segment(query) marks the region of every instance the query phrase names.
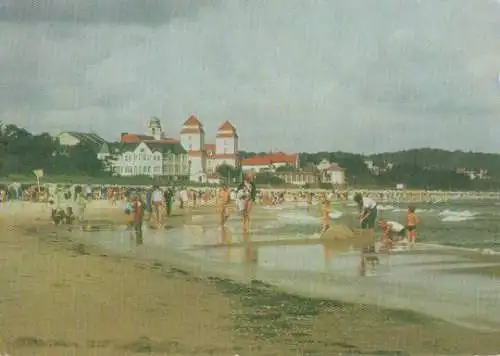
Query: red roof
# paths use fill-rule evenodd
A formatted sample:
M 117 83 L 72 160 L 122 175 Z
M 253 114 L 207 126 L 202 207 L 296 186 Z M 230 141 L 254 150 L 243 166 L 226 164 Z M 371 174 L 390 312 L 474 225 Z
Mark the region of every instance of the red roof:
M 235 127 L 228 121 L 226 121 L 219 127 L 218 131 L 220 132 L 223 131 L 227 131 L 234 132 L 235 134 L 236 130 Z
M 265 155 L 255 156 L 242 160 L 241 165 L 246 166 L 260 166 L 269 165 L 277 163 L 283 163 L 295 166 L 297 166 L 298 154 L 287 154 L 280 152 L 281 153 L 276 153 Z
M 215 154 L 216 149 L 216 145 L 214 144 L 205 144 L 204 146 L 204 150 L 207 152 L 214 152 Z
M 138 143 L 145 140 L 154 140 L 154 136 L 135 134 L 123 134 L 121 137 L 121 143 Z
M 219 128 L 216 137 L 219 138 L 234 138 L 238 137 L 236 130 L 236 129 L 229 121 L 225 121 Z
M 203 126 L 196 116 L 192 115 L 184 122 L 184 126 L 194 126 L 200 128 Z
M 161 140 L 156 140 L 153 136 L 136 134 L 125 134 L 121 136 L 121 143 L 141 143 L 139 142 L 154 143 L 160 142 L 169 143 L 178 143 L 179 141 L 172 138 L 170 138 L 166 137 Z

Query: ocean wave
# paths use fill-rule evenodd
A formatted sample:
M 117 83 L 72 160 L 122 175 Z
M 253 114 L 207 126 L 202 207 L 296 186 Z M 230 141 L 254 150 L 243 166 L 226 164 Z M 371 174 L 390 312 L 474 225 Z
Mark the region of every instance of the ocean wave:
M 390 210 L 393 211 L 398 208 L 394 207 L 396 206 L 388 205 L 378 205 L 377 208 L 378 210 L 382 211 L 386 211 Z
M 279 206 L 264 206 L 263 209 L 266 210 L 283 210 L 283 207 Z
M 441 221 L 444 222 L 458 222 L 470 220 L 474 220 L 477 215 L 479 215 L 479 213 L 469 211 L 469 210 L 460 211 L 456 211 L 448 210 L 448 209 L 439 213 L 439 217 L 440 215 L 442 217 Z
M 334 219 L 333 220 L 341 218 L 344 214 L 343 212 L 334 210 L 335 211 L 330 212 L 329 215 L 330 219 Z
M 315 217 L 310 215 L 308 215 L 301 213 L 285 212 L 287 213 L 281 213 L 278 215 L 278 219 L 286 222 L 290 224 L 318 224 L 320 220 L 319 221 L 319 217 Z
M 461 245 L 453 244 L 449 244 L 427 243 L 418 243 L 417 246 L 420 246 L 421 249 L 443 249 L 460 251 L 476 253 L 483 255 L 500 255 L 500 250 L 489 248 L 467 247 Z

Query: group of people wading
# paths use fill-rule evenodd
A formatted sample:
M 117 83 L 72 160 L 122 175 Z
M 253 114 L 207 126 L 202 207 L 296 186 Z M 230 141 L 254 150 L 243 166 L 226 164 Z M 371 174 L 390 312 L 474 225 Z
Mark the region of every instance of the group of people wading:
M 219 193 L 217 207 L 219 211 L 221 227 L 224 227 L 230 215 L 230 208 L 232 197 L 236 200 L 236 205 L 238 212 L 242 217 L 243 231 L 247 233 L 250 229 L 250 221 L 253 204 L 256 202 L 257 195 L 257 191 L 252 174 L 247 174 L 242 182 L 238 187 L 235 194 L 231 194 L 228 186 L 224 184 Z

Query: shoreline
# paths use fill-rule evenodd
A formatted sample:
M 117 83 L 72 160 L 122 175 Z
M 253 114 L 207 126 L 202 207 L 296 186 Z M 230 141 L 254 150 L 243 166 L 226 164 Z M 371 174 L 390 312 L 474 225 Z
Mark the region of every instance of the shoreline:
M 397 342 L 395 345 L 384 340 L 392 333 L 389 329 L 411 328 L 412 332 L 417 328 L 435 328 L 440 333 L 450 329 L 491 339 L 495 333 L 466 329 L 418 312 L 404 309 L 383 308 L 373 305 L 314 297 L 307 297 L 284 291 L 279 288 L 255 279 L 245 283 L 218 276 L 201 275 L 188 269 L 153 260 L 146 260 L 132 256 L 109 252 L 93 244 L 84 244 L 78 239 L 72 240 L 62 236 L 63 240 L 51 239 L 42 242 L 50 244 L 56 243 L 57 247 L 81 256 L 97 256 L 102 259 L 108 259 L 133 264 L 148 272 L 170 278 L 179 278 L 193 282 L 214 286 L 217 290 L 230 299 L 236 299 L 241 305 L 238 312 L 232 313 L 233 331 L 244 338 L 251 336 L 259 345 L 253 353 L 244 353 L 250 355 L 260 355 L 263 350 L 262 342 L 268 345 L 277 344 L 282 353 L 262 353 L 263 355 L 286 354 L 290 352 L 298 352 L 302 355 L 323 355 L 326 348 L 327 352 L 372 355 L 408 355 L 418 352 L 431 352 L 445 354 L 464 353 L 460 345 L 439 344 L 438 340 L 413 343 L 409 347 Z M 362 318 L 367 318 L 361 322 L 363 331 L 370 334 L 369 328 L 377 324 L 378 340 L 358 340 L 359 345 L 353 341 L 346 341 L 354 338 L 344 333 L 342 337 L 332 341 L 317 340 L 317 335 L 312 336 L 311 326 L 306 324 L 322 313 L 333 314 L 334 320 L 347 321 Z M 156 350 L 156 354 L 172 355 L 162 343 L 141 335 L 137 341 L 119 346 L 118 350 L 129 348 L 134 352 L 139 353 Z M 37 347 L 61 347 L 61 341 L 53 340 L 36 339 Z M 83 346 L 76 343 L 67 343 L 62 347 L 79 348 Z M 476 339 L 474 343 L 474 350 L 485 346 Z M 98 341 L 90 349 L 103 348 Z M 25 342 L 18 339 L 13 344 L 19 344 Z M 193 353 L 193 355 L 205 355 L 210 353 Z M 27 339 L 26 343 L 35 342 Z M 329 324 L 327 330 L 334 326 Z M 306 331 L 300 328 L 305 327 Z
M 67 268 L 58 272 L 63 280 L 52 279 L 51 284 L 60 294 L 56 297 L 69 303 L 72 296 L 70 284 L 92 301 L 79 299 L 81 303 L 92 303 L 89 307 L 96 308 L 96 300 L 107 301 L 114 293 L 111 288 L 118 288 L 118 282 L 134 285 L 135 272 L 140 281 L 151 281 L 153 289 L 144 288 L 151 294 L 143 293 L 136 287 L 129 290 L 139 303 L 137 308 L 130 304 L 129 309 L 154 309 L 144 313 L 142 322 L 151 323 L 156 331 L 148 330 L 156 335 L 151 336 L 145 331 L 123 332 L 126 324 L 116 326 L 121 332 L 111 338 L 109 329 L 95 332 L 93 338 L 78 337 L 78 333 L 59 331 L 45 332 L 44 328 L 37 329 L 42 335 L 27 335 L 25 329 L 31 329 L 29 320 L 3 337 L 8 351 L 15 356 L 34 352 L 38 355 L 90 355 L 129 355 L 152 351 L 157 355 L 235 355 L 286 355 L 292 353 L 315 355 L 331 353 L 374 354 L 384 355 L 425 353 L 454 354 L 493 353 L 500 348 L 500 343 L 493 334 L 462 328 L 422 314 L 402 309 L 381 308 L 371 305 L 318 298 L 310 298 L 296 295 L 253 279 L 249 283 L 235 282 L 227 278 L 210 275 L 175 264 L 145 259 L 134 251 L 128 254 L 114 253 L 77 238 L 71 238 L 71 233 L 53 226 L 45 220 L 35 218 L 27 223 L 13 220 L 10 231 L 0 238 L 3 247 L 12 245 L 12 253 L 19 253 L 19 246 L 24 246 L 40 264 L 19 267 L 24 269 L 16 283 L 23 284 L 27 294 L 23 298 L 36 297 L 30 302 L 39 308 L 40 294 L 33 289 L 32 278 L 26 278 L 30 273 L 41 278 L 57 265 Z M 216 331 L 204 344 L 191 348 L 192 337 L 184 338 L 178 335 L 172 343 L 168 336 L 160 336 L 165 331 L 153 322 L 153 313 L 161 315 L 161 304 L 153 307 L 151 298 L 172 304 L 170 313 L 179 308 L 184 316 L 194 313 L 192 318 L 172 320 L 171 327 L 176 326 L 217 323 Z M 197 311 L 194 296 L 189 297 L 183 292 L 193 288 L 208 291 L 208 298 L 217 300 L 208 310 Z M 86 217 L 98 221 L 112 221 L 123 217 L 123 212 L 105 212 L 90 208 Z M 173 225 L 183 225 L 189 216 L 175 215 Z M 0 303 L 0 313 L 13 305 L 7 293 L 7 299 Z M 61 314 L 51 316 L 64 324 L 65 316 Z M 12 268 L 24 262 L 11 258 Z M 5 322 L 17 323 L 8 312 Z M 223 306 L 223 311 L 212 312 L 216 305 Z M 93 321 L 98 321 L 105 316 L 95 315 Z M 55 304 L 52 313 L 61 313 Z M 116 271 L 122 269 L 129 272 L 123 275 Z M 9 248 L 5 248 L 0 253 L 9 254 Z M 129 339 L 122 339 L 121 333 L 129 335 Z M 88 278 L 93 279 L 94 287 L 88 283 Z M 35 269 L 43 265 L 41 274 Z M 211 333 L 205 327 L 201 333 Z M 91 329 L 96 326 L 87 320 Z M 179 285 L 189 289 L 180 290 Z M 113 314 L 115 319 L 121 314 Z

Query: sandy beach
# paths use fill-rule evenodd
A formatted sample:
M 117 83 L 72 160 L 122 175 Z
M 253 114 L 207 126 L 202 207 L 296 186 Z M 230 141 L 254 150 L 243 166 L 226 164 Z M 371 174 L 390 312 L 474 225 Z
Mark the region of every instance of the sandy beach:
M 216 276 L 208 277 L 186 272 L 179 266 L 113 254 L 73 239 L 66 229 L 52 225 L 47 211 L 40 204 L 26 203 L 22 207 L 12 208 L 2 207 L 0 234 L 0 278 L 2 289 L 0 296 L 0 350 L 13 355 L 237 355 L 330 355 L 342 353 L 361 354 L 494 354 L 500 352 L 500 341 L 497 334 L 466 329 L 409 311 L 382 309 L 373 306 L 299 297 L 286 294 L 258 281 L 243 285 Z M 126 217 L 119 208 L 103 204 L 91 206 L 85 212 L 85 218 L 93 223 L 125 223 Z M 177 208 L 167 224 L 171 228 L 182 226 L 200 211 L 206 215 L 214 212 L 208 207 L 185 213 Z

